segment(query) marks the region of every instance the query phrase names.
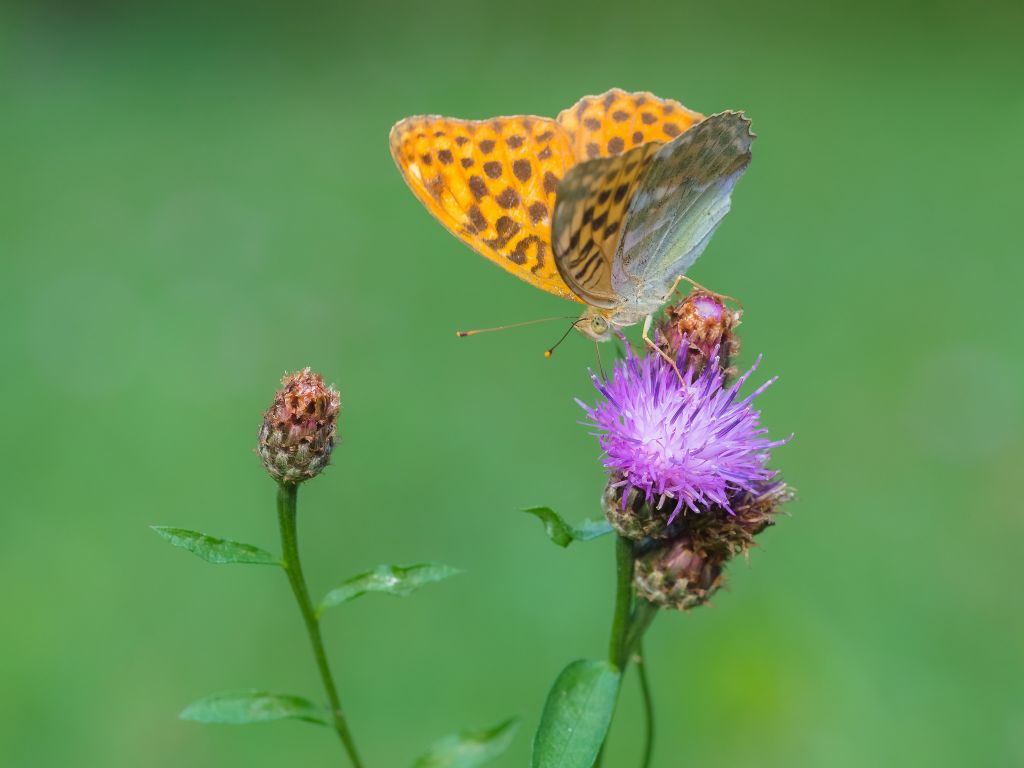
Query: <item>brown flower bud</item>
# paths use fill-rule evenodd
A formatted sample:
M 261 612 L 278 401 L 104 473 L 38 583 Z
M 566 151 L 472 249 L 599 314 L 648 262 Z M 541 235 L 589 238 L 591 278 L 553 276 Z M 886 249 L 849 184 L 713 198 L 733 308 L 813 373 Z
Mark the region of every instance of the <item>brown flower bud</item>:
M 722 562 L 695 548 L 694 542 L 687 538 L 682 538 L 644 555 L 636 561 L 634 583 L 637 596 L 659 606 L 684 611 L 705 603 L 723 582 Z
M 296 484 L 316 476 L 328 464 L 335 440 L 337 416 L 340 408 L 340 394 L 332 387 L 326 386 L 321 375 L 306 368 L 299 373 L 286 374 L 270 408 L 266 411 L 260 431 L 257 450 L 267 471 L 281 484 Z
M 733 332 L 740 322 L 742 312 L 738 310 L 733 311 L 726 305 L 725 297 L 696 287 L 678 304 L 667 307 L 658 328 L 662 348 L 675 360 L 684 337 L 689 341 L 690 359 L 698 373 L 706 364 L 717 346 L 722 370 L 728 373 L 730 362 L 738 353 L 740 344 L 738 336 Z
M 742 493 L 729 500 L 734 513 L 716 506 L 698 513 L 685 509 L 668 528 L 670 541 L 647 551 L 636 562 L 634 585 L 638 596 L 660 606 L 686 610 L 706 602 L 725 581 L 723 570 L 727 563 L 738 554 L 746 554 L 753 545 L 755 536 L 774 523 L 779 505 L 791 499 L 793 493 L 779 480 L 756 493 Z

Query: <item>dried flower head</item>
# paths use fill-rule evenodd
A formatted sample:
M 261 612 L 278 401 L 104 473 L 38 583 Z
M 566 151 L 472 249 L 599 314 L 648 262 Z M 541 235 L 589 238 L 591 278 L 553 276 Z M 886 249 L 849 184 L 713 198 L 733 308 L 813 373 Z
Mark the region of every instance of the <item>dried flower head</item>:
M 629 349 L 625 360 L 617 361 L 610 381 L 602 381 L 592 374 L 593 383 L 603 397 L 593 408 L 578 400 L 591 420 L 605 454 L 602 463 L 614 475 L 610 483 L 621 490 L 621 507 L 626 510 L 631 489 L 640 492 L 644 501 L 660 510 L 669 504 L 672 510 L 667 519 L 670 524 L 684 507 L 697 514 L 717 506 L 734 515 L 733 503 L 740 494 L 755 494 L 775 478 L 776 472 L 766 467 L 772 448 L 787 442 L 767 440 L 752 401 L 776 379 L 771 379 L 742 400 L 738 400 L 739 390 L 757 367 L 759 361 L 730 387 L 725 389 L 716 349 L 699 375 L 687 357 L 688 344 L 683 344 L 676 361 L 683 377 L 654 352 L 639 360 Z
M 266 411 L 260 431 L 257 450 L 267 471 L 281 484 L 296 484 L 316 476 L 328 464 L 335 440 L 337 416 L 340 408 L 340 396 L 338 391 L 324 383 L 322 376 L 307 367 L 298 373 L 286 374 L 270 408 Z
M 678 304 L 667 307 L 658 327 L 660 346 L 672 357 L 677 356 L 683 343 L 687 341 L 693 354 L 690 362 L 700 371 L 717 348 L 720 366 L 727 370 L 731 360 L 738 354 L 740 343 L 735 331 L 740 322 L 742 311 L 729 309 L 725 297 L 703 289 L 695 288 Z

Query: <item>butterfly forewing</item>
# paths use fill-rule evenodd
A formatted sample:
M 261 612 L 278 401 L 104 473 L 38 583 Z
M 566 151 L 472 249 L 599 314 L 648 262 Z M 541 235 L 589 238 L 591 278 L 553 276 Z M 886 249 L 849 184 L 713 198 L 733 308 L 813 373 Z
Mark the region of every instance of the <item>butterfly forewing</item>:
M 621 302 L 612 284 L 613 261 L 621 234 L 627 207 L 644 173 L 661 144 L 655 141 L 615 156 L 585 161 L 572 168 L 559 185 L 552 228 L 552 243 L 557 267 L 565 283 L 587 303 L 601 308 L 613 308 Z
M 653 141 L 667 143 L 703 119 L 703 115 L 688 109 L 677 101 L 659 98 L 648 92 L 629 93 L 620 89 L 613 89 L 601 95 L 584 97 L 573 106 L 558 114 L 557 121 L 567 131 L 577 161 L 617 155 L 635 147 Z
M 532 285 L 559 296 L 578 300 L 560 277 L 551 252 L 551 217 L 558 184 L 575 159 L 566 132 L 552 119 L 525 116 L 497 118 L 484 121 L 466 121 L 434 116 L 421 116 L 401 120 L 391 131 L 391 152 L 408 185 L 430 212 L 458 237 L 486 257 Z
M 697 260 L 720 221 L 729 210 L 731 190 L 749 164 L 753 137 L 748 120 L 738 112 L 725 112 L 708 118 L 678 138 L 662 147 L 654 156 L 629 204 L 614 264 L 612 279 L 613 290 L 624 299 L 643 309 L 659 305 L 677 277 L 681 275 Z

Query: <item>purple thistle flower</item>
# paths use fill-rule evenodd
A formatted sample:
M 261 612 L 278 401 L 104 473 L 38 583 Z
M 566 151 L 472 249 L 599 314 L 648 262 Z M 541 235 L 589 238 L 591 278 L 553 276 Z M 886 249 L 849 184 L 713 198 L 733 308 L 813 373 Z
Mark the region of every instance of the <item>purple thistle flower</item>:
M 760 412 L 752 408 L 751 401 L 778 378 L 771 379 L 741 401 L 737 399 L 739 390 L 757 367 L 761 358 L 729 388 L 724 390 L 716 346 L 702 372 L 697 376 L 693 363 L 687 366 L 685 339 L 677 363 L 683 378 L 656 352 L 638 360 L 627 345 L 627 358 L 616 362 L 610 381 L 603 382 L 591 372 L 591 378 L 603 398 L 593 408 L 578 400 L 592 422 L 604 453 L 603 464 L 612 474 L 623 478 L 612 485 L 622 487 L 623 507 L 633 487 L 643 494 L 649 504 L 656 499 L 659 510 L 668 498 L 677 502 L 668 522 L 674 520 L 684 506 L 698 513 L 716 504 L 734 515 L 729 499 L 739 494 L 758 494 L 778 473 L 766 467 L 771 449 L 789 440 L 770 441 L 759 422 Z

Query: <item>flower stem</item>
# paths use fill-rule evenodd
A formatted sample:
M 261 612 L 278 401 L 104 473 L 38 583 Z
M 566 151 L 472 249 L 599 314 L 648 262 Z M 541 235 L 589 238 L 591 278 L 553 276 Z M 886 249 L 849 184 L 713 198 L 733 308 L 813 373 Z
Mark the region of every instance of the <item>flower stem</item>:
M 654 733 L 654 721 L 653 702 L 647 670 L 642 648 L 642 643 L 638 641 L 636 650 L 637 656 L 637 668 L 639 677 L 645 717 L 645 730 L 644 747 L 641 768 L 649 768 L 653 753 Z
M 322 681 L 331 707 L 334 727 L 354 768 L 363 768 L 347 723 L 343 714 L 336 686 L 331 674 L 322 640 L 318 616 L 311 602 L 299 558 L 297 539 L 296 503 L 298 486 L 281 484 L 278 488 L 277 503 L 284 567 L 304 621 Z
M 627 660 L 634 650 L 639 648 L 644 635 L 656 616 L 659 610 L 657 606 L 642 599 L 637 601 L 631 616 L 624 643 L 624 650 Z
M 634 560 L 631 541 L 621 536 L 616 536 L 616 559 L 617 567 L 616 600 L 610 637 L 609 660 L 622 674 L 628 662 L 628 651 L 626 647 L 626 639 L 629 628 L 632 603 L 632 585 L 634 566 Z
M 644 600 L 633 601 L 633 580 L 635 561 L 632 541 L 616 535 L 616 558 L 617 568 L 616 599 L 609 645 L 609 662 L 617 668 L 621 677 L 625 672 L 634 649 L 639 649 L 644 634 L 657 614 L 658 607 Z M 645 747 L 644 767 L 648 764 L 653 746 L 653 714 L 645 673 L 641 665 L 640 669 L 647 723 L 647 741 Z M 601 767 L 606 743 L 602 747 L 594 767 Z

